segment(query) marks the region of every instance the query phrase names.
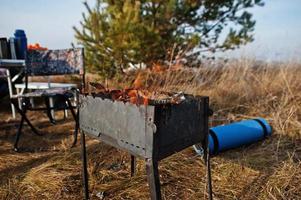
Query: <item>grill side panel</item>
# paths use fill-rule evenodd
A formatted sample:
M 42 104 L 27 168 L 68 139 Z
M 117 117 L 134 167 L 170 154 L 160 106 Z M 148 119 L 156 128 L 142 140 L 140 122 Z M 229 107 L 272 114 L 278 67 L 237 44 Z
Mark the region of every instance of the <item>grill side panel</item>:
M 153 149 L 153 136 L 156 129 L 153 122 L 154 118 L 154 106 L 137 106 L 129 103 L 125 103 L 116 101 L 114 102 L 110 100 L 97 97 L 87 96 L 81 95 L 80 98 L 79 119 L 80 129 L 87 134 L 118 148 L 126 150 L 135 155 L 145 158 L 151 158 Z
M 157 131 L 155 135 L 154 142 L 154 156 L 159 160 L 169 156 L 176 152 L 180 151 L 192 145 L 197 143 L 204 142 L 208 133 L 208 115 L 207 111 L 209 108 L 209 97 L 192 97 L 194 98 L 188 96 L 186 100 L 182 103 L 178 105 L 167 105 L 159 107 L 156 107 L 155 116 L 155 123 L 157 127 Z

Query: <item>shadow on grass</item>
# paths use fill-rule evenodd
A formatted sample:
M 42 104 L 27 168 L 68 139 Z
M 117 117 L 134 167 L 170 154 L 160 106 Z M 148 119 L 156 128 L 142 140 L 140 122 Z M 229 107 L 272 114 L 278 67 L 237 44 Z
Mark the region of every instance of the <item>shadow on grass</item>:
M 231 162 L 239 165 L 242 167 L 247 167 L 260 173 L 250 183 L 246 185 L 236 197 L 236 198 L 241 199 L 259 199 L 261 194 L 260 192 L 262 189 L 268 182 L 271 176 L 273 176 L 282 165 L 290 159 L 297 163 L 301 159 L 300 148 L 298 149 L 301 143 L 301 140 L 294 139 L 287 136 L 280 135 L 276 134 L 265 140 L 245 147 L 232 150 L 221 153 L 217 157 Z
M 19 147 L 21 152 L 28 152 L 47 151 L 53 147 L 61 143 L 65 139 L 69 138 L 71 134 L 69 133 L 70 131 L 69 123 L 74 121 L 70 119 L 63 121 L 59 121 L 56 125 L 50 124 L 48 120 L 44 120 L 39 122 L 35 122 L 34 126 L 35 126 L 42 135 L 43 136 L 39 136 L 33 133 L 29 126 L 25 122 L 25 125 L 22 130 L 22 133 L 20 137 Z M 16 120 L 4 123 L 0 123 L 0 145 L 3 145 L 5 143 L 11 143 L 11 150 L 13 147 L 13 145 L 18 128 L 20 122 Z M 8 153 L 8 149 L 0 149 L 0 155 Z M 70 139 L 70 148 L 73 141 L 73 139 Z M 66 122 L 66 127 L 65 125 Z
M 0 171 L 0 187 L 3 185 L 8 184 L 9 179 L 10 179 L 15 176 L 24 176 L 27 172 L 33 168 L 38 166 L 45 162 L 50 158 L 54 156 L 53 154 L 49 155 L 46 155 L 38 158 L 32 159 L 26 162 L 14 167 L 10 167 Z

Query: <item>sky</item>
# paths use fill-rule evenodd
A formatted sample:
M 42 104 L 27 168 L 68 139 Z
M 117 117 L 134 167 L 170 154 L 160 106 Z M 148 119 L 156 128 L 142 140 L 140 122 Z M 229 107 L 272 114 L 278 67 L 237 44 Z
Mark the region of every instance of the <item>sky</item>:
M 82 18 L 82 13 L 86 10 L 81 0 L 0 0 L 0 37 L 9 37 L 13 35 L 15 29 L 24 29 L 26 33 L 29 43 L 38 43 L 50 49 L 69 48 L 72 42 L 76 42 L 74 38 L 74 32 L 72 28 L 74 26 L 80 27 L 79 23 Z M 251 11 L 257 23 L 255 29 L 255 41 L 237 50 L 222 54 L 225 57 L 250 57 L 262 60 L 282 61 L 289 60 L 301 60 L 301 0 L 265 0 L 265 6 L 252 9 Z M 95 0 L 88 0 L 89 3 L 93 5 Z

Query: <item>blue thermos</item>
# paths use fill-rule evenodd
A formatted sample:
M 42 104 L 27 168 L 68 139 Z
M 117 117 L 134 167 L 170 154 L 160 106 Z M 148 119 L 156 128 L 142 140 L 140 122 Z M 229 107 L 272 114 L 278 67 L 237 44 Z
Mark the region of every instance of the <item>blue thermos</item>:
M 25 33 L 25 31 L 20 29 L 16 29 L 14 34 L 16 46 L 16 55 L 18 59 L 24 59 L 25 57 L 25 53 L 27 49 L 27 39 Z
M 258 119 L 245 120 L 238 122 L 233 123 L 226 125 L 210 128 L 209 135 L 209 148 L 210 154 L 217 154 L 222 151 L 238 147 L 256 142 L 266 138 L 272 134 L 272 128 L 265 119 L 261 118 L 256 118 Z

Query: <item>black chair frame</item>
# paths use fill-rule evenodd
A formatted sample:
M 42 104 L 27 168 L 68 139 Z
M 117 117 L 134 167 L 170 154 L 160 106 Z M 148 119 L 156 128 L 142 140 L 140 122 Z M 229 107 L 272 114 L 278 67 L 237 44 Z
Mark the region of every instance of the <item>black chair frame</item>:
M 56 124 L 51 114 L 51 110 L 57 110 L 58 108 L 54 106 L 52 108 L 50 105 L 49 98 L 54 97 L 59 97 L 63 99 L 66 103 L 66 107 L 60 109 L 69 109 L 72 115 L 75 122 L 75 127 L 73 135 L 73 142 L 71 148 L 75 146 L 77 142 L 78 131 L 79 127 L 78 114 L 78 110 L 77 106 L 73 106 L 70 100 L 70 93 L 67 91 L 63 93 L 53 93 L 47 94 L 47 93 L 39 95 L 34 96 L 26 95 L 28 92 L 28 78 L 30 74 L 27 63 L 27 58 L 24 72 L 25 80 L 25 86 L 24 95 L 17 96 L 10 99 L 12 104 L 15 106 L 17 113 L 19 113 L 21 117 L 20 123 L 16 134 L 14 144 L 14 148 L 13 146 L 14 151 L 19 152 L 20 150 L 18 146 L 24 123 L 26 122 L 31 129 L 33 133 L 39 136 L 43 136 L 33 125 L 30 121 L 27 115 L 27 111 L 46 111 L 48 117 L 51 123 Z M 32 98 L 38 97 L 44 99 L 45 107 L 32 107 L 30 103 L 30 98 L 34 97 Z M 83 64 L 83 71 L 81 75 L 81 83 L 79 89 L 73 91 L 77 96 L 81 90 L 85 87 L 85 73 L 84 62 Z M 21 97 L 21 108 L 18 106 L 18 101 Z M 83 58 L 84 61 L 84 53 L 82 48 Z

